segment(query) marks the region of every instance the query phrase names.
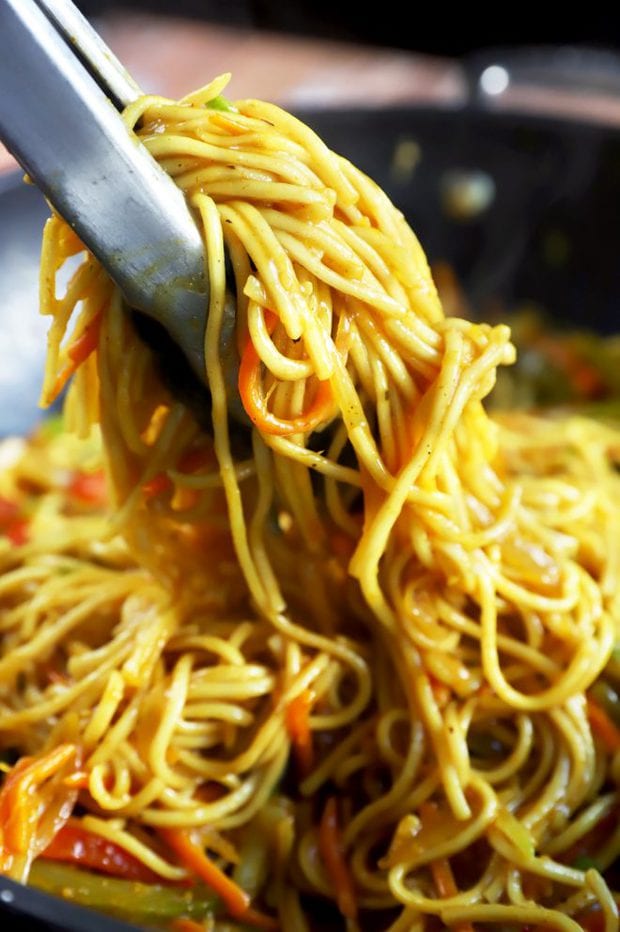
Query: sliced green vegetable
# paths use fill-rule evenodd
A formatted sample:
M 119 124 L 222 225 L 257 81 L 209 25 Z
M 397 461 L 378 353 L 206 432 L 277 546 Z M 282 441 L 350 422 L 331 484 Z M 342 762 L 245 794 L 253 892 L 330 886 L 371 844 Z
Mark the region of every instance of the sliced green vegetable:
M 255 822 L 247 827 L 244 833 L 244 838 L 240 848 L 240 860 L 234 869 L 233 876 L 234 882 L 253 898 L 259 893 L 266 880 L 269 867 L 268 861 L 269 857 L 269 836 L 262 830 L 260 825 Z
M 181 917 L 185 917 L 200 921 L 215 915 L 217 911 L 221 911 L 218 898 L 203 884 L 186 887 L 139 883 L 95 874 L 61 863 L 38 860 L 33 865 L 29 881 L 31 885 L 47 893 L 61 897 L 76 904 L 102 912 L 117 918 L 134 922 L 155 925 Z
M 219 95 L 209 101 L 206 108 L 227 112 L 238 112 L 237 109 L 222 96 Z
M 600 870 L 599 866 L 596 860 L 587 855 L 579 855 L 574 860 L 572 865 L 575 869 L 585 871 L 592 869 Z
M 590 690 L 591 695 L 599 704 L 609 716 L 616 725 L 620 727 L 620 695 L 605 679 L 601 678 L 594 683 Z

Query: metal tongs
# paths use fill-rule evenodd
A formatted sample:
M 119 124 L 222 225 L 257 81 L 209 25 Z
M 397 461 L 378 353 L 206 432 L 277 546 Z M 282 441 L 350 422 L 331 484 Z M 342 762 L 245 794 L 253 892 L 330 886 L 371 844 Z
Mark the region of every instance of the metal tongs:
M 185 354 L 195 374 L 204 382 L 204 336 L 208 299 L 204 243 L 181 192 L 124 124 L 118 111 L 142 95 L 142 91 L 70 0 L 0 0 L 0 137 L 59 214 L 74 228 L 83 242 L 99 260 L 122 291 L 128 305 L 156 320 Z

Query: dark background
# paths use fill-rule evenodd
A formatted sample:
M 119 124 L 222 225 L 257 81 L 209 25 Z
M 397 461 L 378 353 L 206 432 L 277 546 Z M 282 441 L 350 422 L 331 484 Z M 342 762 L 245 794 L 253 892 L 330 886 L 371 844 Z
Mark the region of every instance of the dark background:
M 374 45 L 383 45 L 441 55 L 460 55 L 476 49 L 500 46 L 566 44 L 612 47 L 620 46 L 620 12 L 615 4 L 609 3 L 599 10 L 595 4 L 574 3 L 525 5 L 521 3 L 476 4 L 471 2 L 441 3 L 434 0 L 428 3 L 413 2 L 378 4 L 362 0 L 77 0 L 77 4 L 88 17 L 122 9 L 129 9 L 197 18 L 218 23 L 333 39 L 359 41 Z

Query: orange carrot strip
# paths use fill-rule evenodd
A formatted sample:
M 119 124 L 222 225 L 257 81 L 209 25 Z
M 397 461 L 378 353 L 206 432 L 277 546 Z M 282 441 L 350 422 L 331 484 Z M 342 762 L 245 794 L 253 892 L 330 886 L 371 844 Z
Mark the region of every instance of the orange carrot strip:
M 449 898 L 457 895 L 459 891 L 455 881 L 450 863 L 447 858 L 439 858 L 429 864 L 439 898 Z M 432 801 L 427 800 L 419 806 L 420 815 L 424 824 L 428 825 L 437 820 L 439 814 L 437 804 Z M 455 932 L 475 932 L 474 926 L 468 921 L 455 923 L 452 927 Z
M 442 898 L 451 898 L 459 893 L 453 874 L 449 860 L 446 858 L 440 858 L 430 863 L 430 868 L 437 891 L 438 895 Z M 474 927 L 469 921 L 463 921 L 453 924 L 454 932 L 474 932 Z
M 29 757 L 24 757 L 17 761 L 6 777 L 0 792 L 0 837 L 2 844 L 0 849 L 4 861 L 6 857 L 26 849 L 32 825 L 35 802 L 34 798 L 30 798 L 30 806 L 27 811 L 16 791 L 20 780 L 31 765 L 33 758 Z M 11 834 L 10 820 L 12 815 L 17 816 L 16 823 Z
M 264 433 L 281 436 L 296 433 L 304 433 L 313 429 L 329 415 L 332 405 L 332 392 L 328 381 L 320 382 L 314 398 L 307 411 L 293 419 L 282 419 L 269 411 L 266 398 L 261 388 L 261 361 L 249 335 L 240 362 L 238 384 L 240 396 L 246 412 L 256 427 Z M 265 312 L 266 327 L 271 334 L 279 319 L 272 312 Z
M 70 378 L 98 346 L 102 316 L 102 312 L 98 311 L 78 338 L 72 342 L 67 351 L 70 362 L 59 373 L 52 390 L 50 402 L 54 401 L 63 389 Z
M 431 862 L 430 866 L 436 888 L 440 897 L 447 898 L 457 895 L 458 891 L 451 868 L 450 864 L 447 858 L 440 858 Z
M 64 367 L 57 376 L 53 386 L 49 395 L 46 399 L 46 403 L 52 404 L 56 400 L 75 371 L 75 367 L 71 364 Z
M 204 924 L 195 921 L 188 918 L 181 917 L 173 920 L 171 924 L 171 932 L 206 932 L 206 928 Z
M 0 825 L 2 829 L 3 847 L 11 853 L 16 854 L 27 852 L 33 826 L 38 812 L 37 786 L 59 771 L 77 752 L 74 744 L 63 744 L 41 758 L 24 757 L 19 761 L 8 775 L 0 792 Z
M 100 329 L 102 320 L 102 312 L 98 311 L 78 338 L 72 342 L 67 351 L 69 357 L 75 365 L 77 367 L 83 363 L 98 346 Z
M 309 715 L 316 697 L 311 689 L 305 689 L 287 705 L 285 717 L 285 722 L 288 733 L 291 739 L 299 768 L 304 775 L 311 771 L 313 763 L 313 743 L 312 734 L 309 724 Z
M 327 871 L 335 890 L 338 907 L 342 915 L 350 919 L 355 919 L 357 915 L 357 905 L 354 884 L 344 853 L 338 819 L 337 806 L 335 797 L 330 797 L 326 803 L 319 828 L 319 850 Z
M 176 854 L 181 862 L 186 868 L 199 877 L 220 896 L 231 916 L 237 918 L 245 917 L 250 905 L 250 896 L 244 891 L 216 865 L 212 862 L 199 845 L 194 842 L 187 831 L 175 828 L 163 828 L 159 830 L 163 838 Z
M 172 921 L 171 928 L 171 932 L 205 932 L 205 925 L 186 918 L 177 918 Z
M 160 828 L 160 833 L 176 854 L 183 865 L 202 880 L 218 894 L 233 918 L 242 919 L 244 923 L 274 932 L 278 929 L 278 924 L 274 919 L 250 908 L 250 896 L 211 861 L 200 846 L 194 842 L 187 831 L 174 828 Z
M 612 753 L 620 752 L 620 730 L 599 704 L 592 698 L 588 695 L 587 700 L 587 716 L 593 733 L 606 747 Z

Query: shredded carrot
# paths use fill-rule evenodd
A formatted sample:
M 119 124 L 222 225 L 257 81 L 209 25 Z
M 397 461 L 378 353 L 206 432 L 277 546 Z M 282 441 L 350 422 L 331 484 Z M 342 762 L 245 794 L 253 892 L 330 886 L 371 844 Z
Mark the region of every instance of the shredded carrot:
M 0 827 L 2 834 L 2 847 L 5 854 L 21 854 L 26 852 L 39 814 L 39 801 L 36 790 L 38 786 L 62 769 L 76 754 L 76 747 L 72 744 L 62 744 L 41 758 L 22 757 L 7 776 L 0 792 Z
M 612 754 L 620 751 L 620 729 L 612 720 L 601 706 L 592 698 L 588 695 L 587 700 L 587 715 L 593 734 L 599 739 Z
M 198 876 L 221 897 L 229 912 L 233 918 L 241 918 L 249 909 L 250 897 L 216 865 L 209 858 L 200 846 L 193 841 L 189 833 L 181 829 L 171 828 L 159 829 L 162 836 L 176 854 L 187 869 Z
M 335 890 L 338 907 L 342 915 L 350 919 L 355 919 L 357 915 L 357 905 L 354 884 L 344 853 L 338 819 L 337 805 L 335 797 L 330 797 L 326 803 L 319 828 L 319 850 L 327 871 Z
M 333 402 L 331 388 L 328 381 L 320 381 L 315 395 L 308 409 L 303 414 L 291 419 L 283 419 L 269 411 L 266 398 L 261 388 L 261 360 L 249 335 L 240 362 L 238 383 L 240 396 L 246 412 L 256 427 L 264 433 L 281 436 L 296 433 L 304 433 L 313 429 L 329 416 Z M 265 317 L 267 329 L 271 333 L 278 322 L 276 315 L 267 310 Z
M 455 896 L 459 893 L 449 860 L 445 858 L 439 858 L 429 863 L 429 865 L 438 896 L 442 898 L 449 898 Z M 427 800 L 419 806 L 419 812 L 424 826 L 428 827 L 437 821 L 439 814 L 438 805 L 433 801 Z M 452 927 L 455 932 L 474 932 L 474 926 L 468 921 L 455 923 Z
M 171 932 L 206 932 L 206 928 L 204 924 L 195 921 L 185 917 L 181 917 L 173 920 L 171 924 Z
M 448 898 L 457 895 L 458 891 L 450 865 L 447 858 L 441 858 L 431 862 L 430 866 L 434 881 L 438 894 L 442 898 Z
M 205 932 L 205 925 L 190 919 L 182 917 L 173 920 L 171 924 L 171 932 Z
M 102 315 L 100 310 L 88 324 L 80 336 L 72 342 L 67 351 L 70 359 L 75 363 L 76 367 L 82 364 L 88 357 L 98 346 Z
M 65 366 L 58 375 L 46 400 L 50 404 L 56 400 L 75 371 L 75 367 L 71 364 Z
M 71 377 L 98 346 L 102 315 L 100 310 L 87 325 L 81 335 L 68 346 L 67 354 L 70 360 L 59 374 L 53 387 L 51 394 L 50 401 L 55 400 Z
M 216 865 L 210 859 L 199 844 L 193 841 L 188 831 L 175 828 L 160 828 L 160 833 L 168 845 L 173 849 L 183 866 L 204 881 L 222 900 L 231 916 L 236 919 L 243 919 L 244 923 L 268 930 L 276 930 L 278 926 L 274 919 L 250 908 L 250 896 Z
M 312 734 L 309 723 L 309 715 L 316 697 L 311 689 L 305 689 L 287 705 L 285 718 L 286 728 L 292 742 L 297 763 L 302 774 L 306 775 L 311 771 L 314 759 Z
M 430 868 L 438 895 L 442 898 L 449 898 L 457 895 L 459 892 L 455 881 L 449 860 L 446 858 L 440 858 L 430 863 Z M 468 921 L 455 923 L 452 927 L 455 932 L 474 932 L 474 926 Z

